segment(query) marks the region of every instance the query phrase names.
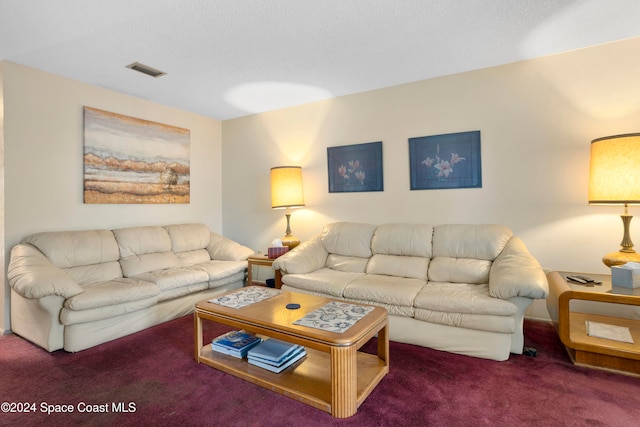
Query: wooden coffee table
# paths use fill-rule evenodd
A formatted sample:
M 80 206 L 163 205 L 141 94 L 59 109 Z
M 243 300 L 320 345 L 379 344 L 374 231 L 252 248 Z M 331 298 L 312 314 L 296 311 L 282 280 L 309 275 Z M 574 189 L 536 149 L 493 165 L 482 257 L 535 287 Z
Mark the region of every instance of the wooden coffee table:
M 360 405 L 388 372 L 389 367 L 388 317 L 385 308 L 377 307 L 341 334 L 293 324 L 298 319 L 334 300 L 317 296 L 283 291 L 278 295 L 242 308 L 231 308 L 203 300 L 196 304 L 194 316 L 194 346 L 195 360 L 327 412 L 335 417 L 344 418 L 354 415 Z M 250 364 L 245 360 L 212 351 L 210 343 L 203 344 L 202 320 L 207 320 L 227 325 L 235 328 L 301 345 L 306 348 L 307 356 L 301 361 L 277 374 Z M 377 333 L 378 339 L 377 355 L 357 351 Z M 300 309 L 290 310 L 285 307 L 290 303 L 300 304 Z

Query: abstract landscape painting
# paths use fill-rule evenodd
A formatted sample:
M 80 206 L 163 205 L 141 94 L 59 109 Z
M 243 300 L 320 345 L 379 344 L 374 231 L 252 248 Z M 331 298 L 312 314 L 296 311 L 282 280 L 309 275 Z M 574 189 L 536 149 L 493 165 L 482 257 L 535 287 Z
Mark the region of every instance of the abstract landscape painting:
M 91 204 L 168 204 L 179 203 L 184 204 L 190 202 L 190 130 L 109 112 L 89 107 L 84 107 L 84 203 Z

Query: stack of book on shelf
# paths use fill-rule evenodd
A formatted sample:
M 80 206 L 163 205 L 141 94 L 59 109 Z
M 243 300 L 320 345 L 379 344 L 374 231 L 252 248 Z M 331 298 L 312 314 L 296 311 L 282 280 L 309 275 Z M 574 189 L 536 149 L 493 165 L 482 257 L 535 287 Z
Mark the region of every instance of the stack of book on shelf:
M 249 363 L 268 370 L 272 372 L 279 373 L 296 362 L 301 359 L 306 355 L 306 351 L 304 347 L 296 344 L 289 343 L 272 338 L 263 341 L 248 351 L 247 358 Z
M 219 352 L 239 358 L 243 358 L 247 356 L 247 352 L 252 348 L 259 344 L 262 340 L 259 338 L 242 330 L 240 331 L 231 331 L 213 339 L 211 346 L 213 351 Z

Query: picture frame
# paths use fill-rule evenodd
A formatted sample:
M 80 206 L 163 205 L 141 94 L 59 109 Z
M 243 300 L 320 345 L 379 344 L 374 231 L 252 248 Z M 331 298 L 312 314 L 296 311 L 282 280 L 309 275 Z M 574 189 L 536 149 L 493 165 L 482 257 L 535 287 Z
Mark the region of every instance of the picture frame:
M 382 141 L 334 147 L 327 147 L 328 181 L 328 187 L 329 193 L 353 192 L 368 192 L 383 191 Z
M 169 125 L 84 106 L 83 110 L 84 150 L 84 158 L 83 200 L 85 204 L 190 204 L 190 130 Z
M 481 139 L 480 130 L 474 131 L 409 138 L 410 176 L 410 190 L 452 189 L 467 188 L 482 188 L 481 153 Z

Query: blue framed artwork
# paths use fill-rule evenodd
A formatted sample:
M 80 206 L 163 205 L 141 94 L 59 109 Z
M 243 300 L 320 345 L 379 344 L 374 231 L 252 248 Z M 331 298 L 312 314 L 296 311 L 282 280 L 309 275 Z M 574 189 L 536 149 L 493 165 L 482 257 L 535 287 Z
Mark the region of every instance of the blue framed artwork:
M 383 191 L 382 145 L 381 141 L 375 142 L 335 147 L 327 147 L 329 193 L 346 192 L 360 192 Z
M 437 189 L 476 188 L 482 188 L 480 137 L 480 131 L 465 132 L 421 137 L 409 138 L 410 174 L 410 190 Z

